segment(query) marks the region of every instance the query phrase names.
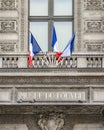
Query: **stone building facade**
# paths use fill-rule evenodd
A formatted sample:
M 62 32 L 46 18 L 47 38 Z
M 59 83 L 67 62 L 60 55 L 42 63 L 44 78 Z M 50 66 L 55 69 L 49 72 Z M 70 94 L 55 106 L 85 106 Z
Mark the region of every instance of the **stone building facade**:
M 74 0 L 74 30 L 76 34 L 75 48 L 72 57 L 64 58 L 60 64 L 57 64 L 57 61 L 54 57 L 54 53 L 40 54 L 35 56 L 33 60 L 34 62 L 34 67 L 29 69 L 28 64 L 28 0 L 0 0 L 0 130 L 66 130 L 94 130 L 92 129 L 100 130 L 104 130 L 104 63 L 104 0 Z

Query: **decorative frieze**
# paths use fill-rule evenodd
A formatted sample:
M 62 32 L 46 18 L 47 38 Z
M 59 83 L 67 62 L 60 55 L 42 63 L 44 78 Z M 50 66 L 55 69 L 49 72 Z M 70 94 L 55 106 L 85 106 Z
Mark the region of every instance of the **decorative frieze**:
M 87 10 L 104 10 L 104 0 L 84 0 L 84 8 Z
M 17 8 L 17 0 L 0 0 L 0 10 L 13 10 Z
M 15 52 L 16 50 L 16 43 L 3 42 L 1 43 L 0 41 L 0 53 L 4 53 Z
M 13 44 L 5 44 L 3 45 L 2 43 L 1 47 L 1 51 L 4 52 L 14 52 L 15 48 Z
M 15 20 L 0 20 L 0 33 L 10 33 L 17 32 L 17 28 L 18 24 L 17 26 L 17 21 Z
M 104 42 L 102 41 L 85 41 L 85 46 L 86 52 L 103 52 L 104 50 Z
M 104 21 L 103 20 L 93 19 L 94 20 L 91 19 L 89 20 L 85 20 L 84 23 L 84 32 L 87 33 L 103 33 L 104 32 L 104 28 L 103 25 L 104 27 L 103 23 Z
M 16 49 L 17 45 L 16 46 L 17 42 L 18 41 L 0 41 L 0 53 L 7 53 L 16 52 L 16 51 L 17 47 Z

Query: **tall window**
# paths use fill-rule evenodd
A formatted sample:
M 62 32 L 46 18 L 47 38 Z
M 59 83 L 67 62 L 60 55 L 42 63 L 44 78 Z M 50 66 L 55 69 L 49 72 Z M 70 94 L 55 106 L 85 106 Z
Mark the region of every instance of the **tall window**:
M 65 47 L 72 35 L 73 29 L 73 1 L 75 0 L 29 0 L 29 29 L 32 33 L 43 51 L 45 52 L 50 51 L 52 51 L 51 43 L 52 39 L 52 28 L 54 24 L 54 26 L 56 31 L 59 47 L 61 52 Z

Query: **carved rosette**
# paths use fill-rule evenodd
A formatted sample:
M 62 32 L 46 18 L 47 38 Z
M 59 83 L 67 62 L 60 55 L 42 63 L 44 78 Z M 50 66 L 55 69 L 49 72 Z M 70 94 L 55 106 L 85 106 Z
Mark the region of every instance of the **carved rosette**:
M 13 10 L 17 8 L 17 0 L 0 0 L 0 10 Z
M 87 10 L 104 10 L 104 0 L 84 0 L 84 8 Z
M 63 115 L 59 114 L 61 115 L 52 114 L 48 114 L 50 115 L 47 115 L 43 116 L 45 115 L 40 115 L 40 120 L 39 118 L 38 125 L 40 126 L 41 130 L 61 130 L 63 128 L 64 122 Z
M 0 20 L 0 33 L 10 33 L 17 32 L 18 31 L 18 27 L 17 22 L 16 20 Z

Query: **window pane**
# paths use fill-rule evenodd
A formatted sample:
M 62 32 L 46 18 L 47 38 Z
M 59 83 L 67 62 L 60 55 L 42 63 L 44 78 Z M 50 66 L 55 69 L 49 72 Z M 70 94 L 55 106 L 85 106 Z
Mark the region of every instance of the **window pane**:
M 59 45 L 60 51 L 64 51 L 63 50 L 71 38 L 72 34 L 72 22 L 55 22 L 54 25 L 56 30 L 58 43 Z
M 35 38 L 42 50 L 44 52 L 48 51 L 48 22 L 30 22 L 30 31 L 31 31 Z
M 30 16 L 47 16 L 48 14 L 48 0 L 30 0 Z
M 72 0 L 54 0 L 54 15 L 72 15 Z

